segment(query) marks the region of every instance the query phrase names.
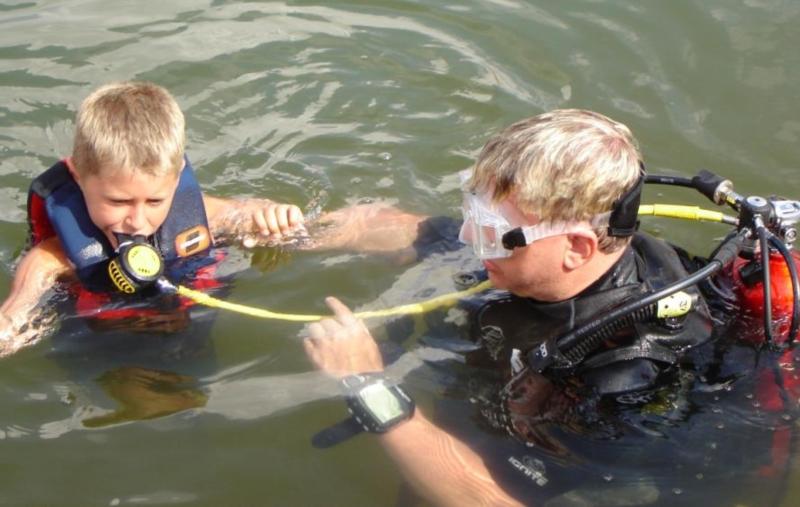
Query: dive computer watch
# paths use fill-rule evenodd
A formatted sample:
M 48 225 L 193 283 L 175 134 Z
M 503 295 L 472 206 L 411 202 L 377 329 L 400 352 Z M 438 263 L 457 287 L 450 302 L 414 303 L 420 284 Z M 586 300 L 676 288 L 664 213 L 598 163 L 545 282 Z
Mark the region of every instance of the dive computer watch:
M 345 393 L 348 410 L 356 421 L 365 431 L 373 433 L 384 433 L 396 425 L 412 417 L 415 407 L 413 400 L 397 385 L 389 384 L 383 375 L 369 374 L 356 374 L 343 378 L 341 382 L 345 389 Z

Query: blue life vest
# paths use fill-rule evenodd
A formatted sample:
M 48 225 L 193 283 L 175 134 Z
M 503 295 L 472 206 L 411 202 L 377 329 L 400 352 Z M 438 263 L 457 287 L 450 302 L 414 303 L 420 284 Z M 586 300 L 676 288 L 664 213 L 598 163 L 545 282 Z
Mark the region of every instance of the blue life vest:
M 58 237 L 65 253 L 75 267 L 77 275 L 84 286 L 91 290 L 108 290 L 112 288 L 106 269 L 109 259 L 114 256 L 114 250 L 105 235 L 91 220 L 81 189 L 70 173 L 65 162 L 61 160 L 32 181 L 28 197 L 28 217 L 30 228 L 30 240 L 33 245 L 54 235 Z M 207 251 L 211 242 L 202 194 L 189 160 L 185 158 L 185 164 L 166 220 L 150 240 L 163 256 L 169 277 L 170 265 L 181 264 L 183 259 Z

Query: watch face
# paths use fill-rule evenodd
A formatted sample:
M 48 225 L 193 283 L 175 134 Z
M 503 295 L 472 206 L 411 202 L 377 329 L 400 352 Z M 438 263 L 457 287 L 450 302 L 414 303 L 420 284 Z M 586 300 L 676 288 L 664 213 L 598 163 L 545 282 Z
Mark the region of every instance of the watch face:
M 385 424 L 399 417 L 404 415 L 403 407 L 395 394 L 390 391 L 383 383 L 378 382 L 367 386 L 359 392 L 358 397 L 361 401 L 363 405 L 380 424 Z

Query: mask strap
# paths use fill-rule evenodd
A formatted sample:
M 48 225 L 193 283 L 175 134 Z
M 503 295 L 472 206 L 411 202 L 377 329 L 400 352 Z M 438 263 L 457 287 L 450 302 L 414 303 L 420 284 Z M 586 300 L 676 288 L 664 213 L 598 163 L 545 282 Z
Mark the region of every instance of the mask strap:
M 503 234 L 502 239 L 503 247 L 508 250 L 512 250 L 515 248 L 524 247 L 540 239 L 562 234 L 567 234 L 583 230 L 588 230 L 588 228 L 579 222 L 561 222 L 549 223 L 545 222 L 532 226 L 517 227 Z
M 641 199 L 641 193 L 645 180 L 645 167 L 642 161 L 639 162 L 640 172 L 638 180 L 627 192 L 614 202 L 609 220 L 608 235 L 612 237 L 629 237 L 639 228 L 638 211 Z

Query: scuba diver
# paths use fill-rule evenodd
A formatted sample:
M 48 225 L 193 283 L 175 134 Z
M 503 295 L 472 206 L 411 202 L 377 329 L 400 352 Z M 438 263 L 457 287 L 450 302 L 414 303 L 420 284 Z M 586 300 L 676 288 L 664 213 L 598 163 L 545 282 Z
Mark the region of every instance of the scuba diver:
M 750 483 L 783 478 L 794 437 L 786 421 L 793 417 L 799 387 L 785 376 L 786 363 L 794 364 L 791 348 L 800 321 L 797 274 L 790 249 L 800 211 L 800 202 L 739 196 L 728 181 L 705 171 L 690 179 L 647 175 L 636 141 L 627 127 L 593 111 L 557 110 L 515 123 L 487 141 L 471 173 L 463 176 L 463 223 L 431 226 L 434 219 L 416 222 L 429 241 L 450 245 L 456 229 L 462 242 L 471 244 L 495 290 L 470 309 L 471 335 L 477 346 L 465 354 L 465 364 L 472 366 L 465 383 L 489 376 L 495 383 L 464 395 L 481 417 L 447 404 L 437 407 L 434 424 L 397 382 L 385 376 L 382 354 L 366 326 L 335 298 L 325 300 L 336 316 L 311 325 L 303 346 L 315 367 L 341 380 L 343 395 L 351 418 L 314 436 L 319 447 L 331 446 L 362 430 L 375 433 L 408 482 L 427 500 L 438 505 L 486 504 L 491 505 L 659 505 L 712 500 L 726 506 L 742 492 L 726 484 L 745 466 Z M 695 258 L 659 239 L 637 231 L 641 191 L 645 182 L 693 187 L 718 204 L 728 204 L 739 216 L 709 212 L 705 218 L 737 226 L 707 259 Z M 732 398 L 740 395 L 733 382 L 749 384 L 748 401 L 775 418 L 763 425 L 741 424 L 749 430 L 720 435 Z M 763 334 L 751 334 L 748 343 L 729 331 L 758 320 Z M 760 455 L 744 455 L 756 433 L 764 442 Z M 609 463 L 626 472 L 617 485 L 607 472 Z M 766 488 L 774 501 L 783 490 L 770 481 Z M 716 432 L 717 443 L 703 429 Z

